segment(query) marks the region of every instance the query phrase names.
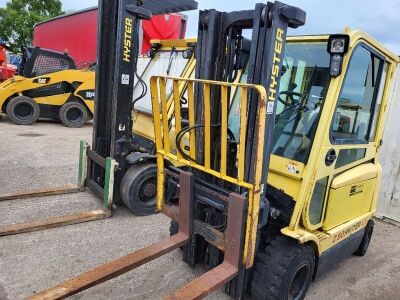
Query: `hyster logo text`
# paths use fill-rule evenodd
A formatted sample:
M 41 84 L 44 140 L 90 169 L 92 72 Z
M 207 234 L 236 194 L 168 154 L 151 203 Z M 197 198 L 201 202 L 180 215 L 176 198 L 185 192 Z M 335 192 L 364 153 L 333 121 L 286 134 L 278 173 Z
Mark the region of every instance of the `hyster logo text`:
M 277 95 L 278 85 L 277 79 L 279 78 L 280 74 L 280 67 L 279 65 L 281 61 L 281 59 L 284 37 L 284 31 L 278 27 L 276 35 L 276 39 L 274 51 L 273 65 L 272 70 L 271 83 L 269 89 L 269 95 L 268 100 L 273 101 L 275 101 Z
M 129 63 L 131 60 L 131 52 L 132 40 L 133 22 L 131 19 L 127 18 L 125 20 L 125 24 L 124 43 L 124 48 L 123 59 L 124 61 Z

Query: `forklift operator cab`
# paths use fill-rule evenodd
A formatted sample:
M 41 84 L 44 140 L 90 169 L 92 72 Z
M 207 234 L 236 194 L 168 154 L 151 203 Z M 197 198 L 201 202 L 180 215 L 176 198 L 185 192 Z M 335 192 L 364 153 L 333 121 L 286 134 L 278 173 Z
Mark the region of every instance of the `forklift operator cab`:
M 303 222 L 312 230 L 322 228 L 329 230 L 354 218 L 375 211 L 375 189 L 371 185 L 380 175 L 380 167 L 376 160 L 377 151 L 381 143 L 382 135 L 390 94 L 391 80 L 398 58 L 362 32 L 346 29 L 345 33 L 350 39 L 349 52 L 345 54 L 342 73 L 331 78 L 330 55 L 327 51 L 329 36 L 301 37 L 288 37 L 276 111 L 276 115 L 269 180 L 268 185 L 290 196 L 296 202 L 305 191 L 303 182 L 310 181 L 310 174 L 315 173 L 313 194 L 309 190 L 309 207 L 303 207 L 308 214 L 303 217 Z M 230 111 L 229 128 L 237 135 L 240 118 L 238 108 L 240 95 L 235 95 Z M 345 195 L 345 187 L 353 201 L 338 203 L 337 199 Z M 247 77 L 243 75 L 241 83 L 247 82 Z M 346 170 L 352 170 L 350 175 Z

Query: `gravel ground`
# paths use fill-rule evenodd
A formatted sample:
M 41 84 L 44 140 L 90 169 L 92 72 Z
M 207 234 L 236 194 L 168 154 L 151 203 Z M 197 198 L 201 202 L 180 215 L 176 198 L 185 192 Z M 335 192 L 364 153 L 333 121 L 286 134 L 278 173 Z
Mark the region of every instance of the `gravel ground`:
M 126 254 L 168 236 L 169 219 L 161 215 L 141 218 L 132 216 L 124 207 L 118 207 L 114 216 L 110 219 L 32 233 L 0 238 L 0 300 L 11 299 L 21 299 L 103 263 Z M 91 124 L 81 129 L 68 129 L 57 123 L 43 122 L 27 127 L 16 126 L 4 119 L 0 121 L 0 194 L 24 190 L 75 184 L 77 177 L 77 164 L 79 141 L 83 139 L 91 141 Z M 343 261 L 333 270 L 312 284 L 306 299 L 400 299 L 400 228 L 378 221 L 369 251 L 364 258 L 351 257 Z M 201 267 L 193 270 L 182 262 L 180 251 L 175 251 L 138 269 L 75 296 L 71 299 L 161 299 L 163 295 L 178 288 L 204 271 Z M 89 192 L 85 193 L 34 199 L 0 202 L 0 225 L 7 224 L 64 213 L 75 212 L 99 208 L 101 203 Z M 207 299 L 230 299 L 220 292 L 213 295 Z

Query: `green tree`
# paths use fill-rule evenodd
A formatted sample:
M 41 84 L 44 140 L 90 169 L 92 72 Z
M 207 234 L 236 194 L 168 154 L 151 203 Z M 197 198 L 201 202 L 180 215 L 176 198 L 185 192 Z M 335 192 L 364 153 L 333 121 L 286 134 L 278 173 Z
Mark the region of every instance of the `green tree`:
M 0 8 L 0 37 L 7 43 L 11 45 L 12 49 L 17 51 L 22 46 L 31 44 L 33 37 L 33 28 L 35 24 L 53 17 L 63 14 L 61 1 L 57 0 L 8 0 L 5 8 Z

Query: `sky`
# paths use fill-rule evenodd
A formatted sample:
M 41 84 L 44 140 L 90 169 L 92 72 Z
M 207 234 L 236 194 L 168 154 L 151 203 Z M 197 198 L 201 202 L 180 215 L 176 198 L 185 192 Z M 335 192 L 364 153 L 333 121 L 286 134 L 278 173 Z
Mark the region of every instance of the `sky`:
M 298 29 L 289 31 L 291 35 L 304 34 L 341 33 L 346 25 L 353 29 L 360 29 L 365 31 L 396 53 L 400 55 L 400 0 L 387 0 L 383 1 L 371 0 L 282 0 L 280 1 L 290 5 L 298 6 L 307 12 L 307 20 L 306 25 Z M 255 3 L 266 2 L 261 0 L 198 0 L 200 9 L 209 9 L 214 8 L 221 11 L 230 11 L 254 8 Z M 98 0 L 62 0 L 64 10 L 78 10 L 97 5 Z M 193 37 L 197 35 L 197 28 L 198 12 L 186 12 L 189 18 L 187 37 Z M 4 6 L 7 0 L 0 0 L 0 7 Z

